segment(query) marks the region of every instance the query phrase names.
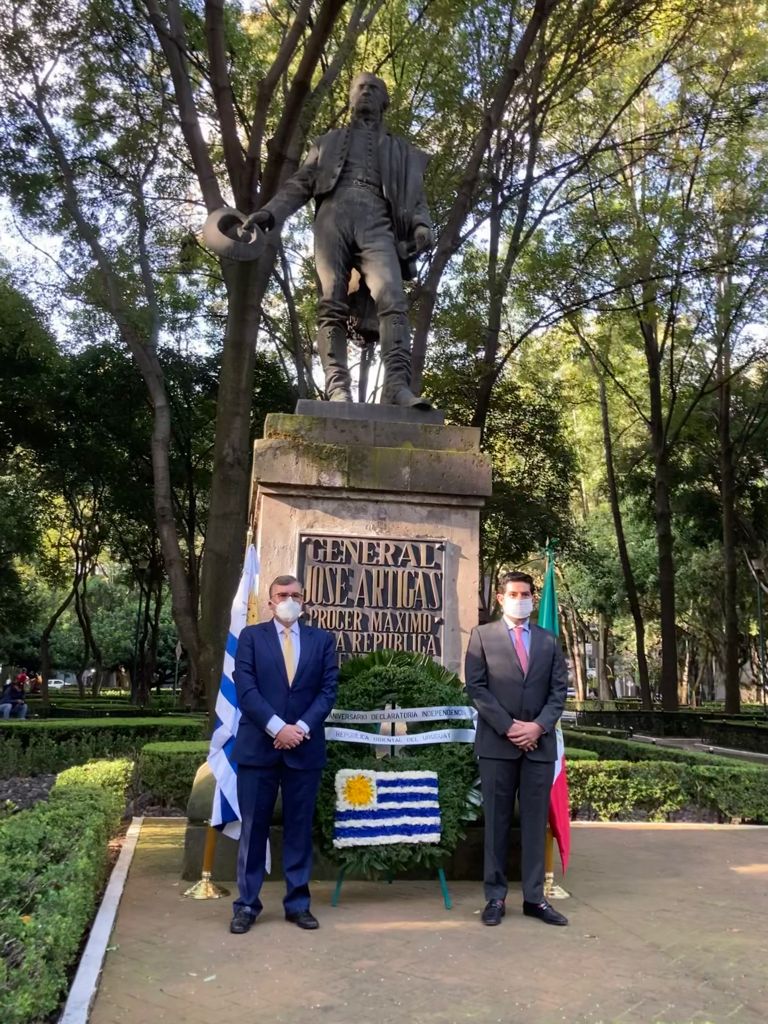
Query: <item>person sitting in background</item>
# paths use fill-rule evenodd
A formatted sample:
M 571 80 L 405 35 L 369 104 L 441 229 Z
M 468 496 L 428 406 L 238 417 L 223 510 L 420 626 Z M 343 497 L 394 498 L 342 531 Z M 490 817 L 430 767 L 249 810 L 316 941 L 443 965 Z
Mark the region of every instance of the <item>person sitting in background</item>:
M 16 682 L 6 684 L 0 696 L 0 715 L 6 720 L 12 717 L 22 719 L 26 719 L 28 711 L 28 707 L 24 699 L 23 681 L 17 676 Z

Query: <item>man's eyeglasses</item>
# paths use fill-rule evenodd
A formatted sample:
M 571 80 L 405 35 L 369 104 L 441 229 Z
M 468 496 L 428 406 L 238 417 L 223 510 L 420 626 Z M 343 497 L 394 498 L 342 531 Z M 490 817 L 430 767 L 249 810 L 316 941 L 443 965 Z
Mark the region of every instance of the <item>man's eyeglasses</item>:
M 303 601 L 303 592 L 274 592 L 273 598 L 279 601 L 289 599 L 293 599 L 297 601 Z

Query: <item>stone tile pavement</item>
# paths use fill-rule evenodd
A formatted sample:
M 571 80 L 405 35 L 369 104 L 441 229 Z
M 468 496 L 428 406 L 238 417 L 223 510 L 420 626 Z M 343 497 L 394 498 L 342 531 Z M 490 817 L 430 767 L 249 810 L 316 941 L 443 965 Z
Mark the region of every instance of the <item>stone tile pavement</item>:
M 444 910 L 437 882 L 346 883 L 337 909 L 330 906 L 331 882 L 315 883 L 312 906 L 322 925 L 318 932 L 304 932 L 282 920 L 281 883 L 266 883 L 264 913 L 247 936 L 229 935 L 230 900 L 200 902 L 182 899 L 179 872 L 184 823 L 174 819 L 146 819 L 124 894 L 90 1024 L 319 1024 L 515 1024 L 765 1024 L 768 1019 L 768 830 L 711 826 L 574 826 L 572 865 L 566 880 L 573 897 L 557 905 L 570 916 L 570 928 L 552 928 L 520 915 L 518 892 L 510 893 L 507 917 L 499 928 L 484 928 L 478 919 L 483 897 L 479 883 L 452 883 L 453 911 Z

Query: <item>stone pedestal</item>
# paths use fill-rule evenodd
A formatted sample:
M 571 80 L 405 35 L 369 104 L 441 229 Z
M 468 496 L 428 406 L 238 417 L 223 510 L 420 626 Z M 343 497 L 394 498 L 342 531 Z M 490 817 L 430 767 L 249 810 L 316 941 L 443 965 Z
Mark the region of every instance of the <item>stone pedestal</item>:
M 280 574 L 295 573 L 306 585 L 307 621 L 336 633 L 340 658 L 386 648 L 427 653 L 452 671 L 461 672 L 469 633 L 478 620 L 479 564 L 479 512 L 491 489 L 491 466 L 479 449 L 479 430 L 445 425 L 440 411 L 421 412 L 388 406 L 299 401 L 296 414 L 270 414 L 266 420 L 263 439 L 254 444 L 252 525 L 261 563 L 259 602 L 266 618 L 269 582 Z
M 305 584 L 307 620 L 336 634 L 339 659 L 381 649 L 412 650 L 426 654 L 460 674 L 470 631 L 478 621 L 479 567 L 479 516 L 485 497 L 491 493 L 491 467 L 479 449 L 479 429 L 445 426 L 441 411 L 420 412 L 387 406 L 299 401 L 295 414 L 270 414 L 265 421 L 264 439 L 254 443 L 251 527 L 260 557 L 259 617 L 268 618 L 268 585 L 277 575 L 294 574 Z M 198 879 L 213 793 L 213 779 L 201 768 L 190 800 L 184 859 L 184 878 Z M 482 878 L 482 830 L 475 825 L 445 866 L 448 878 Z M 218 841 L 213 875 L 218 878 L 234 878 L 237 844 L 222 836 Z M 282 827 L 278 811 L 271 827 L 274 878 L 281 878 Z M 313 878 L 335 878 L 338 869 L 316 851 Z M 519 872 L 514 853 L 509 877 Z

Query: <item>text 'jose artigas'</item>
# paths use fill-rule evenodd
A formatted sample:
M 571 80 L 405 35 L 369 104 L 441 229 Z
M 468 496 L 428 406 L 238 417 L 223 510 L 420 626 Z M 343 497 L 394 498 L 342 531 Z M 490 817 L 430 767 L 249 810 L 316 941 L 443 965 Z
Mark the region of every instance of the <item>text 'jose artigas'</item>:
M 337 650 L 340 655 L 360 654 L 384 648 L 423 653 L 438 658 L 442 655 L 443 598 L 445 542 L 310 535 L 300 537 L 299 573 L 304 582 L 309 623 L 337 634 Z

